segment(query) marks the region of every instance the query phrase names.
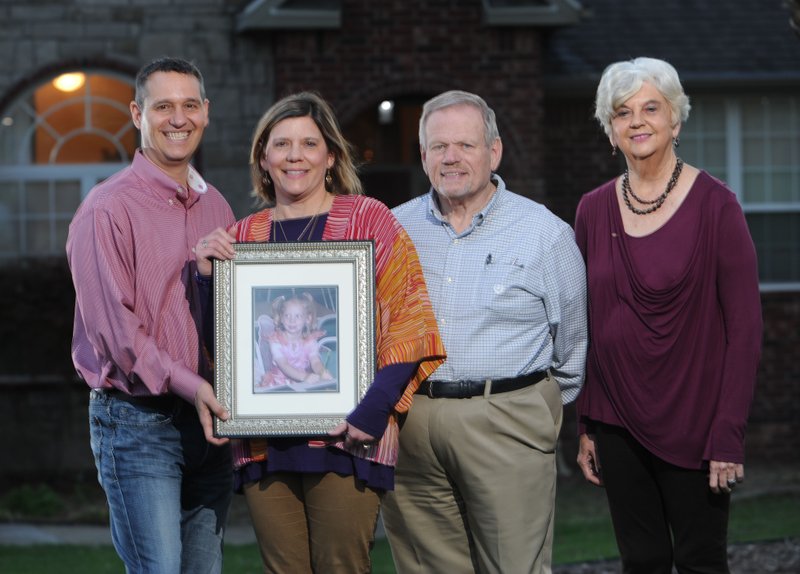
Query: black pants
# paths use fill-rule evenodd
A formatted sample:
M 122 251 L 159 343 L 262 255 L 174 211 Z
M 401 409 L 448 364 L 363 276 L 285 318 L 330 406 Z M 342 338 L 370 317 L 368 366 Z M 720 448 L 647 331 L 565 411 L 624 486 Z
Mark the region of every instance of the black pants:
M 623 428 L 598 423 L 595 434 L 597 451 L 615 533 L 623 564 L 623 572 L 627 574 L 671 574 L 673 562 L 679 574 L 727 574 L 727 529 L 730 494 L 714 494 L 709 487 L 707 470 L 684 469 L 663 461 L 649 452 Z

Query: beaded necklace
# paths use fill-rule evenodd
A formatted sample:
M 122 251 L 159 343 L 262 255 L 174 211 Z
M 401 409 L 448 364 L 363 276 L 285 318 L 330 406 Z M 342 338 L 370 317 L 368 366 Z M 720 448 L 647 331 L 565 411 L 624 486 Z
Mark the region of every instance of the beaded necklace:
M 644 200 L 635 195 L 635 194 L 630 186 L 628 169 L 626 169 L 623 175 L 622 184 L 623 200 L 630 211 L 637 215 L 646 215 L 655 211 L 663 205 L 669 194 L 674 188 L 682 171 L 683 161 L 678 157 L 672 174 L 664 192 L 656 198 L 652 200 Z M 637 202 L 644 205 L 650 206 L 645 209 L 639 209 L 633 206 L 630 196 Z

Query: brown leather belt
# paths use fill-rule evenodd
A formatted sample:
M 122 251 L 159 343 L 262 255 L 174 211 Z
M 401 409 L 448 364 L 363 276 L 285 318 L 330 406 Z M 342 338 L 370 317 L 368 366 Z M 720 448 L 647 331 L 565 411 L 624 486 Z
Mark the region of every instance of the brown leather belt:
M 415 392 L 415 394 L 422 394 L 432 398 L 469 398 L 483 395 L 487 383 L 491 383 L 490 395 L 512 391 L 536 384 L 547 376 L 547 371 L 540 371 L 512 378 L 488 379 L 473 381 L 469 380 L 447 381 L 431 381 L 426 379 Z

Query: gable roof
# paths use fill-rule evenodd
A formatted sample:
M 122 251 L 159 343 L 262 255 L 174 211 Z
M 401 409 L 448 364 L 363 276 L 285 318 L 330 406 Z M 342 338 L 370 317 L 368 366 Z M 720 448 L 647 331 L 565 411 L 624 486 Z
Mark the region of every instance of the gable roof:
M 247 2 L 237 17 L 237 31 L 242 32 L 268 30 L 295 29 L 328 29 L 339 28 L 342 23 L 342 0 L 252 0 Z M 490 26 L 559 26 L 573 24 L 578 21 L 582 8 L 579 0 L 480 0 L 483 17 L 486 24 Z M 441 6 L 441 10 L 453 10 L 459 7 Z
M 582 0 L 584 11 L 582 20 L 576 25 L 553 30 L 547 36 L 545 47 L 545 77 L 551 86 L 596 84 L 604 68 L 613 62 L 644 56 L 661 58 L 675 65 L 683 83 L 702 84 L 800 84 L 800 39 L 790 24 L 791 13 L 782 0 L 733 0 L 726 2 L 710 0 L 659 1 L 647 0 Z

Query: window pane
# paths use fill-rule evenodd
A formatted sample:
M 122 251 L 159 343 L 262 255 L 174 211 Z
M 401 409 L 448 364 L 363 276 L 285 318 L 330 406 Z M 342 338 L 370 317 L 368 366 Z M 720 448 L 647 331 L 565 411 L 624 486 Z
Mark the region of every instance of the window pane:
M 702 112 L 703 128 L 705 131 L 720 132 L 724 133 L 726 126 L 725 106 L 722 100 L 714 98 L 709 98 L 702 107 Z M 692 113 L 694 113 L 694 108 Z
M 16 182 L 0 182 L 0 208 L 3 214 L 9 215 L 14 217 L 18 217 L 20 206 L 20 185 Z
M 723 100 L 716 98 L 701 97 L 692 99 L 692 108 L 689 120 L 683 126 L 680 134 L 681 144 L 677 153 L 687 162 L 707 171 L 722 179 L 726 179 L 726 119 L 725 104 Z
M 787 130 L 789 126 L 787 119 L 791 118 L 793 114 L 794 102 L 789 98 L 774 97 L 769 100 L 768 111 L 768 121 L 769 129 L 774 132 L 781 132 Z
M 113 106 L 100 103 L 96 103 L 92 106 L 91 115 L 92 126 L 111 134 L 115 134 L 124 128 L 130 121 L 130 115 L 127 108 L 123 109 Z
M 800 282 L 800 213 L 791 213 L 753 214 L 747 214 L 747 219 L 756 247 L 759 263 L 759 274 L 761 282 Z
M 764 115 L 764 104 L 767 98 L 743 98 L 741 103 L 742 117 L 741 123 L 743 131 L 750 132 L 761 133 L 765 128 Z
M 77 208 L 81 199 L 81 191 L 80 182 L 76 181 L 61 181 L 55 183 L 55 204 L 54 209 L 56 213 L 67 213 L 72 214 Z
M 799 160 L 793 153 L 792 137 L 786 137 L 774 136 L 770 142 L 770 158 L 769 158 L 771 165 L 778 167 L 787 166 Z
M 763 139 L 750 138 L 744 138 L 742 151 L 743 151 L 742 161 L 744 166 L 760 166 L 767 162 L 766 149 Z
M 782 172 L 774 172 L 772 175 L 770 200 L 774 202 L 790 202 L 799 200 L 797 187 L 792 185 L 793 178 L 791 173 L 784 171 Z
M 742 198 L 745 203 L 762 203 L 768 200 L 764 179 L 764 174 L 759 170 L 750 170 L 743 175 L 743 183 Z
M 57 143 L 51 134 L 42 128 L 37 128 L 34 135 L 34 163 L 39 164 L 49 164 L 53 159 L 51 155 Z
M 26 255 L 46 255 L 52 252 L 50 245 L 51 241 L 50 222 L 45 220 L 29 220 L 26 224 Z
M 19 225 L 19 221 L 12 217 L 8 217 L 4 212 L 4 208 L 0 206 L 0 232 L 0 255 L 16 255 L 19 251 L 19 235 L 18 231 Z
M 70 220 L 60 220 L 55 222 L 54 251 L 64 253 L 66 248 L 66 242 L 69 228 Z
M 46 215 L 50 213 L 50 186 L 49 182 L 28 182 L 25 188 L 25 211 L 27 215 Z
M 726 146 L 724 138 L 708 138 L 705 140 L 704 155 L 704 169 L 707 166 L 725 166 L 726 162 Z
M 58 107 L 54 108 L 44 108 L 47 112 L 45 119 L 50 128 L 56 133 L 62 136 L 75 131 L 81 128 L 85 125 L 85 103 L 82 99 L 71 103 L 65 104 L 59 103 Z
M 133 87 L 130 83 L 108 76 L 97 74 L 93 74 L 89 76 L 88 82 L 90 87 L 90 92 L 93 97 L 99 97 L 108 98 L 122 103 L 126 105 L 134 99 L 134 91 Z
M 19 105 L 4 115 L 0 124 L 0 165 L 7 164 L 30 163 L 30 141 L 26 139 L 26 135 L 33 123 L 33 117 L 28 112 L 29 106 Z
M 19 186 L 15 183 L 0 183 L 0 253 L 16 252 L 18 248 L 19 235 L 18 231 L 19 225 Z
M 113 143 L 106 138 L 95 134 L 88 134 L 84 133 L 71 138 L 65 141 L 56 158 L 56 163 L 62 164 L 71 163 L 104 163 L 108 162 L 117 163 L 121 161 L 120 153 Z

